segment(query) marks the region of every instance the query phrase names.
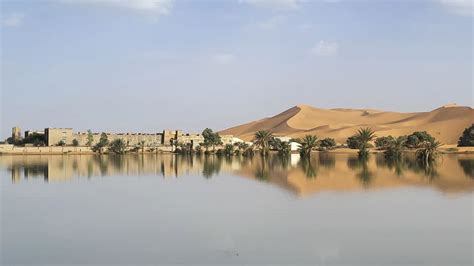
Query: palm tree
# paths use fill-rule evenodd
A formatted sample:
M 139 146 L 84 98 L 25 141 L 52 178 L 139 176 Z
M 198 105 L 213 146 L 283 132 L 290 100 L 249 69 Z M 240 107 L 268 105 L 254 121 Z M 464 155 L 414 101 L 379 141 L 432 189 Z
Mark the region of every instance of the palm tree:
M 273 136 L 271 132 L 267 130 L 260 130 L 255 133 L 254 145 L 260 148 L 263 156 L 264 156 L 268 153 L 269 145 L 270 140 L 274 137 Z
M 435 160 L 438 154 L 438 149 L 441 145 L 441 143 L 433 139 L 429 141 L 425 141 L 420 144 L 420 149 L 416 150 L 416 155 L 417 159 L 421 161 L 425 166 L 429 165 L 431 162 Z
M 369 156 L 368 155 L 368 143 L 373 140 L 376 136 L 375 137 L 375 132 L 370 128 L 360 128 L 356 133 L 355 135 L 359 142 L 360 143 L 359 150 L 358 154 L 360 158 Z
M 278 150 L 278 154 L 284 156 L 288 156 L 291 152 L 291 144 L 288 142 L 281 142 L 277 148 Z
M 388 147 L 388 148 L 384 153 L 386 159 L 400 159 L 404 148 L 406 143 L 406 137 L 400 136 L 392 141 Z
M 310 158 L 311 156 L 311 151 L 318 146 L 318 139 L 316 135 L 307 135 L 298 141 L 300 145 L 299 150 L 301 156 L 306 158 Z

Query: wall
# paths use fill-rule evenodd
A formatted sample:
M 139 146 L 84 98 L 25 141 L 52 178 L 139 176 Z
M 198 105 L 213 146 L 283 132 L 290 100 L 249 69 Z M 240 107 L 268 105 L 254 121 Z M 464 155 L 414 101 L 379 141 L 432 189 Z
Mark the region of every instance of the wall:
M 152 134 L 138 133 L 106 133 L 109 142 L 110 142 L 116 139 L 121 139 L 125 141 L 129 146 L 134 146 L 138 145 L 143 141 L 145 141 L 145 146 L 152 146 L 156 147 L 162 145 L 163 134 L 161 133 Z M 78 140 L 80 146 L 86 146 L 87 142 L 87 138 L 88 134 L 84 132 L 73 133 L 72 138 Z M 100 139 L 101 133 L 93 133 L 93 145 L 97 143 Z

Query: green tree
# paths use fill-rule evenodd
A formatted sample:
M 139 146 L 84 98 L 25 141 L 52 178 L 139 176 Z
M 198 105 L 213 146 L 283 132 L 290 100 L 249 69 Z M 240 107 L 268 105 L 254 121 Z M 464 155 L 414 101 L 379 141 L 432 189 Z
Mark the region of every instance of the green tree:
M 290 154 L 291 152 L 291 144 L 288 142 L 282 141 L 278 146 L 277 150 L 279 155 L 286 156 Z
M 346 141 L 347 144 L 350 149 L 358 149 L 360 146 L 360 142 L 357 136 L 353 135 L 354 136 L 350 136 Z
M 430 164 L 432 162 L 437 158 L 439 152 L 438 150 L 441 145 L 442 144 L 434 139 L 433 139 L 429 141 L 425 141 L 419 144 L 419 148 L 416 152 L 416 156 L 419 161 L 425 165 L 425 166 Z
M 73 139 L 72 141 L 72 145 L 76 147 L 79 146 L 79 141 L 77 139 Z
M 272 139 L 273 139 L 273 135 L 270 131 L 266 130 L 260 130 L 255 133 L 254 141 L 254 145 L 260 149 L 263 156 L 266 156 L 269 150 L 269 144 Z
M 64 140 L 60 140 L 57 144 L 57 146 L 65 146 L 66 144 Z
M 328 149 L 333 149 L 336 145 L 336 143 L 334 139 L 332 138 L 326 138 L 321 140 L 319 145 L 321 148 Z
M 213 130 L 209 128 L 207 128 L 203 130 L 202 135 L 204 139 L 204 146 L 211 147 L 213 148 L 213 151 L 215 151 L 215 147 L 218 145 L 222 145 L 221 137 L 220 136 L 217 132 L 213 132 Z
M 306 158 L 310 158 L 312 150 L 316 148 L 318 145 L 318 139 L 316 135 L 307 135 L 298 141 L 300 145 L 299 150 L 301 158 L 302 157 Z
M 373 140 L 375 137 L 375 132 L 370 128 L 360 128 L 356 133 L 355 135 L 357 138 L 359 142 L 359 150 L 358 154 L 360 158 L 364 157 L 364 158 L 368 156 L 368 148 L 369 142 Z
M 198 145 L 194 147 L 194 152 L 195 150 L 196 154 L 201 155 L 202 153 L 202 149 L 201 145 Z
M 409 148 L 418 148 L 424 142 L 433 142 L 435 141 L 434 137 L 433 137 L 425 131 L 418 131 L 413 133 L 407 137 L 406 146 Z
M 119 138 L 119 139 L 112 140 L 108 146 L 110 151 L 117 154 L 123 154 L 126 152 L 126 148 L 127 146 L 124 140 Z
M 402 155 L 404 148 L 406 144 L 406 138 L 405 136 L 401 136 L 391 141 L 387 149 L 384 153 L 385 158 L 388 159 L 400 159 Z
M 32 133 L 22 140 L 17 140 L 15 143 L 15 145 L 28 144 L 32 144 L 35 146 L 44 146 L 46 145 L 46 141 L 45 136 L 44 134 Z M 62 146 L 61 144 L 60 146 Z
M 107 147 L 109 143 L 107 134 L 103 132 L 100 137 L 99 142 L 94 145 L 92 149 L 95 152 L 99 152 L 101 155 L 103 152 L 105 147 Z
M 379 149 L 386 149 L 390 147 L 393 143 L 395 140 L 395 138 L 393 136 L 389 135 L 390 136 L 385 136 L 379 137 L 375 139 L 375 146 Z
M 224 148 L 224 153 L 226 156 L 230 156 L 233 155 L 234 151 L 234 146 L 231 144 L 226 144 Z
M 87 130 L 87 139 L 86 146 L 87 146 L 91 147 L 93 143 L 94 140 L 93 135 L 91 130 L 89 130 L 91 129 Z
M 140 148 L 142 153 L 144 153 L 145 149 L 145 141 L 143 140 L 142 139 L 139 143 L 139 148 Z
M 462 136 L 459 138 L 458 145 L 460 147 L 466 147 L 470 146 L 470 147 L 474 146 L 474 124 L 473 124 L 468 128 L 466 128 L 463 132 Z

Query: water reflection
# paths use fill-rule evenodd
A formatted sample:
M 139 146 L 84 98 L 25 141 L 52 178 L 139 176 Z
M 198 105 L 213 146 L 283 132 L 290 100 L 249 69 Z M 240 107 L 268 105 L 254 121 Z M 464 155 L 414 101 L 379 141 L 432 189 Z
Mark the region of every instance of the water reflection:
M 470 178 L 474 179 L 474 159 L 461 159 L 461 157 L 458 161 L 460 166 L 461 166 L 466 176 L 470 177 Z
M 345 154 L 317 153 L 309 159 L 301 159 L 298 155 L 284 156 L 270 156 L 263 158 L 258 155 L 251 157 L 206 156 L 158 155 L 154 154 L 117 156 L 109 155 L 23 156 L 0 156 L 0 168 L 6 169 L 10 174 L 13 183 L 41 178 L 48 182 L 64 181 L 84 177 L 89 178 L 111 176 L 137 176 L 144 175 L 161 176 L 165 178 L 193 175 L 201 176 L 207 179 L 230 174 L 261 181 L 278 186 L 297 195 L 307 195 L 323 191 L 349 191 L 365 189 L 393 188 L 407 186 L 429 187 L 445 192 L 470 192 L 474 190 L 474 155 L 445 155 L 436 163 L 426 166 L 419 163 L 414 157 L 409 155 L 397 160 L 386 160 L 380 155 L 374 155 L 365 160 L 359 160 L 355 155 Z

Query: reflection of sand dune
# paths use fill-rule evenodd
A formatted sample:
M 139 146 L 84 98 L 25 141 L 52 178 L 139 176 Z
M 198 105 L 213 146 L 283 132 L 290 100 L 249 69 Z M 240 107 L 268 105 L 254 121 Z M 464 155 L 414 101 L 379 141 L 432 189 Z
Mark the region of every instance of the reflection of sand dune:
M 464 129 L 474 123 L 474 110 L 469 107 L 464 107 L 452 105 L 441 107 L 430 112 L 410 113 L 401 113 L 372 110 L 338 109 L 320 109 L 305 105 L 298 105 L 284 112 L 272 117 L 256 121 L 224 130 L 220 133 L 227 134 L 232 134 L 244 139 L 249 140 L 253 138 L 254 133 L 258 130 L 265 129 L 270 130 L 277 135 L 285 135 L 299 137 L 305 134 L 315 134 L 319 136 L 335 138 L 340 143 L 344 142 L 346 138 L 354 133 L 359 127 L 366 126 L 370 127 L 376 130 L 377 135 L 392 135 L 396 136 L 409 134 L 415 131 L 427 131 L 443 143 L 448 144 L 455 144 Z
M 253 158 L 206 156 L 150 155 L 102 156 L 91 155 L 43 156 L 0 156 L 0 167 L 10 171 L 13 182 L 18 182 L 23 179 L 42 178 L 50 182 L 63 181 L 83 177 L 114 176 L 128 176 L 153 175 L 167 177 L 174 176 L 198 175 L 208 178 L 221 174 L 235 174 L 245 177 L 276 185 L 295 194 L 303 196 L 325 191 L 354 191 L 366 189 L 379 189 L 403 187 L 430 187 L 447 193 L 470 192 L 474 191 L 474 155 L 444 155 L 436 167 L 425 169 L 409 156 L 401 163 L 388 163 L 380 155 L 372 155 L 366 163 L 359 162 L 354 155 L 344 154 L 319 153 L 314 155 L 309 162 L 294 157 L 286 159 L 276 156 L 271 156 L 264 160 L 258 155 Z
M 447 193 L 470 192 L 474 191 L 474 177 L 467 175 L 458 162 L 463 159 L 474 162 L 474 156 L 463 155 L 457 156 L 444 156 L 436 168 L 427 171 L 416 164 L 415 160 L 409 160 L 398 167 L 394 165 L 388 165 L 381 157 L 372 156 L 366 165 L 358 163 L 357 159 L 352 155 L 344 154 L 327 154 L 323 156 L 334 156 L 335 162 L 330 163 L 322 162 L 318 156 L 314 156 L 311 161 L 311 167 L 301 165 L 296 168 L 291 168 L 286 171 L 277 168 L 273 173 L 271 164 L 262 167 L 262 162 L 256 161 L 250 170 L 244 167 L 239 173 L 247 177 L 260 179 L 251 174 L 257 169 L 266 169 L 268 177 L 265 181 L 282 187 L 299 195 L 303 196 L 325 191 L 354 191 L 366 189 L 378 189 L 404 187 L 430 187 Z

